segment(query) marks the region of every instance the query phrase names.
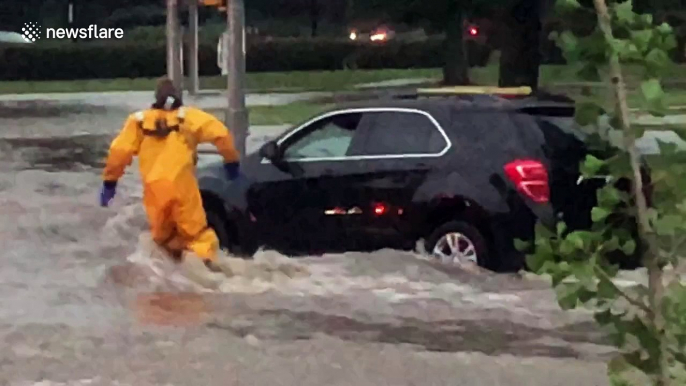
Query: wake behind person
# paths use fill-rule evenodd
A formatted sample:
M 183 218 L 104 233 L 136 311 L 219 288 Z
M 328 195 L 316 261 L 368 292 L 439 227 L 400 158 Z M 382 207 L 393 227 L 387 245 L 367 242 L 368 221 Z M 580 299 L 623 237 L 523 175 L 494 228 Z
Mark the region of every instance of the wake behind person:
M 233 137 L 225 125 L 214 116 L 197 108 L 184 106 L 181 94 L 167 77 L 159 79 L 155 92 L 155 102 L 150 108 L 131 114 L 118 135 L 112 142 L 102 175 L 103 183 L 100 198 L 101 207 L 107 207 L 115 195 L 118 180 L 123 176 L 125 168 L 131 164 L 134 156 L 138 156 L 140 172 L 144 187 L 143 203 L 145 208 L 153 240 L 177 259 L 181 259 L 184 266 L 194 277 L 199 274 L 211 277 L 214 272 L 220 272 L 217 260 L 219 241 L 214 231 L 208 226 L 195 173 L 195 165 L 197 161 L 197 146 L 201 143 L 213 143 L 224 158 L 227 177 L 232 180 L 239 176 L 239 154 L 235 148 Z

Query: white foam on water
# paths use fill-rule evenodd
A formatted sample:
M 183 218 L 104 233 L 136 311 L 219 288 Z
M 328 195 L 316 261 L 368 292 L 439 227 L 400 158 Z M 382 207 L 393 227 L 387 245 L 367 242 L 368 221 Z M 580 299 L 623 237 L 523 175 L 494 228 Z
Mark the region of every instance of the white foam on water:
M 105 380 L 100 377 L 96 377 L 94 378 L 87 378 L 75 380 L 71 380 L 66 382 L 61 382 L 48 380 L 34 381 L 27 381 L 17 382 L 10 384 L 13 386 L 98 386 L 103 385 L 116 386 L 131 386 L 131 383 L 123 383 L 116 380 Z M 168 384 L 164 386 L 172 386 Z
M 140 231 L 146 227 L 132 225 L 144 220 L 143 208 L 138 204 L 120 206 L 104 227 L 101 236 L 101 243 L 113 246 L 136 246 L 132 253 L 125 257 L 125 262 L 132 267 L 126 275 L 139 277 L 127 284 L 140 290 L 253 294 L 275 292 L 288 296 L 353 296 L 357 294 L 371 296 L 389 303 L 394 303 L 415 300 L 438 299 L 454 304 L 499 307 L 510 307 L 521 300 L 520 296 L 483 292 L 471 285 L 448 279 L 444 282 L 428 281 L 411 273 L 408 264 L 421 264 L 427 259 L 425 255 L 389 250 L 367 253 L 327 254 L 317 257 L 292 258 L 271 250 L 260 250 L 250 259 L 243 259 L 224 254 L 220 258 L 228 273 L 215 289 L 206 288 L 189 279 L 178 264 L 170 259 L 168 255 L 151 240 L 149 233 Z M 372 266 L 368 275 L 364 270 L 353 275 L 350 269 L 357 262 Z

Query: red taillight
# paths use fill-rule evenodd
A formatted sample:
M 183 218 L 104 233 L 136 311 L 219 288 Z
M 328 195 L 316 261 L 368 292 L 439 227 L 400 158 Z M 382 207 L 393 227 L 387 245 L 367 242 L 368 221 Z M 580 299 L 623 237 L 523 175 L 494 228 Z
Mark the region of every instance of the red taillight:
M 478 29 L 475 27 L 470 27 L 469 29 L 469 33 L 471 36 L 475 36 L 478 35 Z
M 374 206 L 374 213 L 377 215 L 381 215 L 385 214 L 387 209 L 385 205 L 381 204 L 378 204 Z
M 547 170 L 541 162 L 533 160 L 516 160 L 509 163 L 504 167 L 506 175 L 515 185 L 518 191 L 537 203 L 549 203 L 550 195 Z

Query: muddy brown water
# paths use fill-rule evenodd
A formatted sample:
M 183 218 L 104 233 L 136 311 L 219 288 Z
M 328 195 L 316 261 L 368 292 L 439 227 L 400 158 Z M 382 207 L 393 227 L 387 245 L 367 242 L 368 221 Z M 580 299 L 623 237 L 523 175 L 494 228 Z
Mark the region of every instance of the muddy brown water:
M 119 185 L 117 198 L 110 209 L 97 206 L 100 169 L 110 140 L 128 112 L 122 109 L 71 109 L 46 111 L 39 106 L 24 106 L 9 113 L 0 109 L 0 253 L 3 266 L 0 275 L 0 340 L 5 348 L 0 354 L 0 384 L 23 385 L 118 385 L 337 384 L 417 384 L 476 385 L 499 374 L 502 384 L 580 384 L 552 382 L 546 371 L 585 372 L 590 385 L 604 380 L 602 361 L 612 352 L 585 312 L 567 313 L 560 311 L 547 284 L 515 276 L 468 272 L 439 266 L 418 255 L 389 250 L 290 259 L 272 251 L 260 251 L 253 262 L 237 263 L 235 276 L 226 280 L 217 291 L 202 291 L 177 273 L 175 264 L 157 257 L 158 252 L 139 239 L 146 228 L 138 176 L 133 164 Z M 517 375 L 520 368 L 542 376 Z M 307 275 L 293 275 L 294 270 L 306 270 Z

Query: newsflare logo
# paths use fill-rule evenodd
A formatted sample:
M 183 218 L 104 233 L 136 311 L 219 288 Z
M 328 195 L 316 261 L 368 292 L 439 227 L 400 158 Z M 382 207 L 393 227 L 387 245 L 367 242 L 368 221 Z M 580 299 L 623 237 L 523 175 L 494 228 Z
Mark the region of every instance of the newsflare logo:
M 22 29 L 22 36 L 25 41 L 30 43 L 34 42 L 39 39 L 40 39 L 41 35 L 40 25 L 36 23 L 28 22 L 29 23 L 24 23 L 24 27 Z
M 46 28 L 45 38 L 50 39 L 110 39 L 122 39 L 124 35 L 123 28 L 102 28 L 95 25 L 91 25 L 83 28 Z M 39 24 L 34 22 L 27 22 L 22 29 L 21 35 L 25 41 L 31 43 L 35 42 L 42 37 L 42 31 Z

